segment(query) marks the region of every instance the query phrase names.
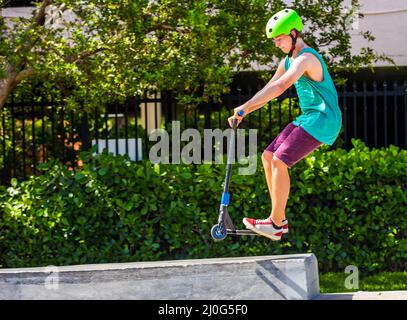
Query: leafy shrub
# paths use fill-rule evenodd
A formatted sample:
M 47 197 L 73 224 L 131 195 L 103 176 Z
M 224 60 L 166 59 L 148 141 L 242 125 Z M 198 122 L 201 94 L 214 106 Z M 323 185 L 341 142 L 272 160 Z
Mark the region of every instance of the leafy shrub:
M 291 190 L 286 213 L 290 223 L 290 233 L 279 243 L 260 237 L 227 237 L 223 242 L 213 242 L 209 229 L 216 224 L 226 165 L 216 164 L 189 165 L 153 164 L 149 161 L 133 162 L 126 156 L 115 156 L 105 153 L 93 156 L 91 152 L 80 154 L 85 167 L 80 171 L 71 171 L 57 161 L 41 164 L 42 175 L 33 177 L 26 181 L 13 180 L 10 187 L 1 186 L 0 194 L 0 266 L 13 267 L 155 260 L 263 255 L 313 252 L 317 257 L 322 271 L 338 271 L 351 264 L 368 271 L 385 270 L 405 270 L 407 217 L 406 212 L 407 151 L 391 146 L 385 149 L 368 149 L 361 141 L 353 140 L 354 149 L 347 151 L 340 149 L 329 151 L 325 145 L 291 169 Z M 231 199 L 229 211 L 237 227 L 243 227 L 241 220 L 244 216 L 267 217 L 270 211 L 270 201 L 259 153 L 256 175 L 237 175 L 237 163 L 233 168 L 230 187 Z

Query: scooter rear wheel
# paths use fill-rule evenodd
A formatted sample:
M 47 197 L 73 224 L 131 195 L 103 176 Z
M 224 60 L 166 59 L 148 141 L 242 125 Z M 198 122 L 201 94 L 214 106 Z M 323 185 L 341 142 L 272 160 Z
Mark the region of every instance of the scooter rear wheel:
M 211 235 L 214 240 L 219 241 L 226 239 L 227 233 L 225 228 L 220 226 L 217 224 L 211 228 Z

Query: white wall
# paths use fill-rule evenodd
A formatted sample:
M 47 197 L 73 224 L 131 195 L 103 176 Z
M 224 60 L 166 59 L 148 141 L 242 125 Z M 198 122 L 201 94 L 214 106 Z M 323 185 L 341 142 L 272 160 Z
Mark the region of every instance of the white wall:
M 395 60 L 396 64 L 400 66 L 407 66 L 407 0 L 359 0 L 361 5 L 360 12 L 364 14 L 364 18 L 358 20 L 358 29 L 352 31 L 352 48 L 354 53 L 357 53 L 362 46 L 369 46 L 379 53 L 383 53 Z M 360 30 L 370 30 L 376 38 L 372 43 L 367 41 L 357 34 Z M 378 62 L 374 66 L 385 66 L 389 65 L 388 63 Z

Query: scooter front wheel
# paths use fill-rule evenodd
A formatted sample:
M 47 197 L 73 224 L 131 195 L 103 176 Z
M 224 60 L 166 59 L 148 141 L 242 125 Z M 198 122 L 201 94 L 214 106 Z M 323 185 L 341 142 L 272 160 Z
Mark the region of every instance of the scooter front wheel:
M 220 226 L 217 224 L 213 226 L 211 230 L 211 235 L 214 240 L 219 241 L 226 239 L 227 233 L 225 228 Z

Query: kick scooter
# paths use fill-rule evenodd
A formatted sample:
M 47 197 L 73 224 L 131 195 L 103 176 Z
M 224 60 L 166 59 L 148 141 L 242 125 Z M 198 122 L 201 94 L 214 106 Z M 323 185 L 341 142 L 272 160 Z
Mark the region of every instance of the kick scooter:
M 237 120 L 233 118 L 233 128 L 228 148 L 228 152 L 225 182 L 221 200 L 218 223 L 212 227 L 211 231 L 211 235 L 214 240 L 219 241 L 224 240 L 228 234 L 241 236 L 244 235 L 259 235 L 254 232 L 250 230 L 236 230 L 236 229 L 228 213 L 227 205 L 229 205 L 230 195 L 228 192 L 229 187 L 229 183 L 231 171 L 231 163 L 234 157 L 235 141 L 236 130 Z M 243 116 L 244 112 L 239 110 L 238 116 Z

